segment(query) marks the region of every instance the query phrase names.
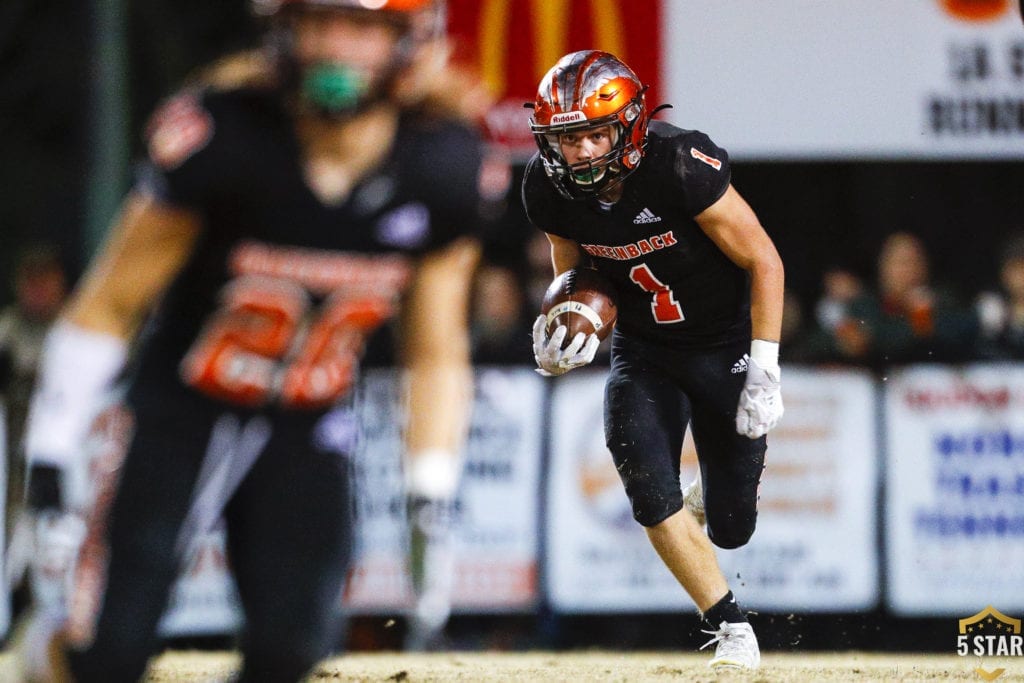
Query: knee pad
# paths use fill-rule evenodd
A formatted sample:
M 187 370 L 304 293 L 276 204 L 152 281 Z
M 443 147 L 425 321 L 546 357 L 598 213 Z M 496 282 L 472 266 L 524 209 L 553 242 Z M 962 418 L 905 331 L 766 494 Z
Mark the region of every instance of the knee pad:
M 641 507 L 634 503 L 633 508 L 633 516 L 636 521 L 643 526 L 648 528 L 655 526 L 682 509 L 683 505 L 681 497 L 680 498 L 678 504 L 670 504 L 648 505 Z
M 734 513 L 730 513 L 725 521 L 713 519 L 709 513 L 707 529 L 709 538 L 713 544 L 723 549 L 735 549 L 741 547 L 747 543 L 753 535 L 756 525 L 756 512 L 749 517 L 737 518 Z
M 664 478 L 655 476 L 650 472 L 636 473 L 627 466 L 619 469 L 619 473 L 631 504 L 634 519 L 645 528 L 655 526 L 683 508 L 683 500 L 678 481 L 665 481 Z

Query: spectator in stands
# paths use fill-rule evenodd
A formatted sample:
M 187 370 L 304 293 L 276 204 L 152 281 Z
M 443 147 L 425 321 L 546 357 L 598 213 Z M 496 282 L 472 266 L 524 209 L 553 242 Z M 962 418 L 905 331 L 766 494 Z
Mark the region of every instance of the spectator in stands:
M 57 250 L 53 246 L 40 244 L 26 247 L 17 259 L 14 274 L 14 302 L 0 314 L 0 391 L 6 414 L 6 445 L 7 475 L 5 520 L 6 538 L 10 538 L 13 524 L 23 499 L 25 465 L 21 445 L 24 425 L 33 388 L 43 340 L 64 301 L 67 291 L 67 278 L 64 265 Z
M 484 364 L 519 363 L 532 365 L 533 359 L 530 348 L 524 342 L 532 323 L 532 307 L 528 314 L 525 305 L 526 292 L 516 272 L 507 266 L 490 264 L 480 267 L 476 275 L 472 303 L 472 318 L 471 329 L 472 355 L 474 362 Z
M 983 292 L 977 299 L 976 310 L 980 327 L 976 352 L 978 358 L 987 360 L 1006 359 L 1024 360 L 1024 229 L 1013 236 L 1002 249 L 999 259 L 999 290 Z
M 849 267 L 836 265 L 827 269 L 822 276 L 822 294 L 815 304 L 812 330 L 807 333 L 804 344 L 794 350 L 805 362 L 873 365 L 875 352 L 874 329 L 879 323 L 880 313 L 878 301 L 859 274 Z
M 932 283 L 929 259 L 921 239 L 907 232 L 895 232 L 884 241 L 877 260 L 880 317 L 872 332 L 875 352 L 882 364 L 913 362 L 956 362 L 969 360 L 977 325 L 973 312 L 959 304 L 949 291 Z
M 784 293 L 783 312 L 780 345 L 780 362 L 784 364 L 802 364 L 818 362 L 812 343 L 815 341 L 809 325 L 805 306 L 800 296 L 792 288 L 786 288 Z

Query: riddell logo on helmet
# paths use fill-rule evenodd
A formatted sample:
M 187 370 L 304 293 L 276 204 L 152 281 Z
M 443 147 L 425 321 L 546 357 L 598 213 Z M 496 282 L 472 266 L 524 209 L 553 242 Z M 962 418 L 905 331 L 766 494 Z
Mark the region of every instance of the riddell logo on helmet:
M 587 119 L 583 112 L 579 111 L 574 111 L 562 113 L 554 114 L 551 119 L 551 125 L 580 122 L 585 122 Z

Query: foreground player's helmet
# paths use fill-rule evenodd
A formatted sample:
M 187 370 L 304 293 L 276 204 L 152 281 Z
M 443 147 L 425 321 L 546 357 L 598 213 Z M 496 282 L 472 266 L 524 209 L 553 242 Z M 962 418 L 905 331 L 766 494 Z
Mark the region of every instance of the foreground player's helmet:
M 628 66 L 608 52 L 588 50 L 566 54 L 545 75 L 538 88 L 531 125 L 546 173 L 560 194 L 569 199 L 582 199 L 619 184 L 636 169 L 644 153 L 650 116 L 646 107 L 644 95 L 646 88 Z M 612 146 L 610 152 L 596 159 L 570 165 L 562 154 L 559 142 L 560 134 L 583 132 L 603 126 L 610 126 Z
M 270 18 L 276 22 L 273 33 L 274 46 L 288 83 L 298 91 L 303 101 L 325 116 L 341 117 L 360 110 L 386 96 L 399 74 L 409 66 L 418 47 L 443 35 L 446 27 L 445 0 L 252 0 L 255 13 Z M 294 12 L 308 10 L 337 11 L 361 14 L 365 17 L 391 22 L 399 28 L 399 38 L 391 54 L 386 72 L 374 83 L 348 65 L 332 62 L 308 65 L 299 64 L 293 49 L 289 18 Z

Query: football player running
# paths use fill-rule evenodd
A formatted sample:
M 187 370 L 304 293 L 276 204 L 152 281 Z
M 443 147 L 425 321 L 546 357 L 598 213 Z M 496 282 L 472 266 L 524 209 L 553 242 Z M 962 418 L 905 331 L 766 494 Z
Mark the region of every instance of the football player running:
M 190 540 L 223 515 L 229 555 L 244 613 L 242 681 L 296 681 L 341 643 L 341 598 L 352 538 L 349 462 L 355 431 L 350 399 L 364 342 L 385 321 L 400 312 L 399 343 L 409 408 L 405 434 L 417 601 L 410 628 L 421 641 L 445 624 L 451 580 L 448 519 L 459 476 L 472 385 L 467 328 L 467 294 L 479 251 L 475 232 L 481 204 L 477 183 L 484 151 L 475 129 L 437 101 L 453 88 L 446 71 L 445 18 L 441 0 L 268 0 L 257 4 L 270 26 L 266 49 L 222 63 L 162 106 L 148 128 L 148 158 L 105 245 L 45 345 L 45 357 L 27 440 L 31 507 L 39 523 L 38 547 L 50 573 L 37 572 L 37 616 L 24 647 L 26 676 L 109 682 L 138 680 L 158 645 L 157 626 Z M 83 533 L 71 494 L 89 425 L 121 372 L 127 376 L 125 399 L 135 421 L 112 502 L 104 524 L 91 524 L 77 567 L 78 591 L 66 588 L 71 551 Z
M 608 276 L 616 287 L 618 318 L 611 345 L 611 367 L 605 394 L 605 437 L 638 522 L 669 569 L 696 604 L 716 650 L 711 666 L 753 669 L 759 665 L 759 644 L 719 568 L 711 543 L 728 549 L 745 545 L 755 528 L 758 485 L 763 467 L 767 434 L 783 414 L 777 349 L 782 317 L 784 273 L 779 255 L 751 208 L 731 185 L 728 155 L 703 133 L 652 120 L 642 83 L 628 66 L 609 53 L 591 50 L 564 55 L 540 81 L 531 124 L 539 150 L 525 171 L 521 195 L 530 221 L 549 236 L 554 274 L 586 264 Z M 593 361 L 598 341 L 581 333 L 562 348 L 563 329 L 547 334 L 543 315 L 533 328 L 535 359 L 542 374 L 559 375 Z M 681 491 L 680 456 L 686 425 L 692 427 L 700 468 L 696 481 Z

